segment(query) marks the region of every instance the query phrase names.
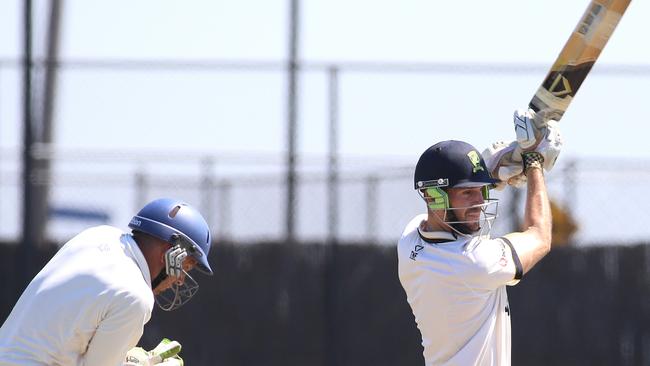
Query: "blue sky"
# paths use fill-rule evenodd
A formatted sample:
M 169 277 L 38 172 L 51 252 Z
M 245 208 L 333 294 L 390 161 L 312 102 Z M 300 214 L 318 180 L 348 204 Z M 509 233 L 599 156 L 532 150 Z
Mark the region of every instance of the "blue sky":
M 300 59 L 307 63 L 332 62 L 471 63 L 529 63 L 541 66 L 538 71 L 520 75 L 453 75 L 404 73 L 344 72 L 340 75 L 341 97 L 341 154 L 415 156 L 437 139 L 460 138 L 479 146 L 512 137 L 511 110 L 526 105 L 587 5 L 586 1 L 551 0 L 486 2 L 482 1 L 310 1 L 301 2 Z M 156 148 L 173 135 L 178 147 L 197 150 L 282 152 L 285 145 L 285 77 L 277 71 L 225 71 L 174 73 L 70 69 L 61 72 L 55 139 L 59 147 L 146 146 Z M 140 59 L 282 61 L 286 57 L 288 1 L 116 1 L 70 0 L 65 2 L 61 55 L 64 60 L 97 59 Z M 648 29 L 644 14 L 650 14 L 649 3 L 635 0 L 562 122 L 566 145 L 563 154 L 583 156 L 650 157 L 650 149 L 644 148 L 647 122 L 643 97 L 650 75 L 611 76 L 598 72 L 600 66 L 620 64 L 650 64 L 650 48 L 640 44 Z M 327 76 L 321 71 L 311 71 L 301 74 L 299 118 L 299 151 L 318 155 L 327 151 Z M 13 147 L 20 143 L 18 71 L 1 69 L 2 101 L 0 146 Z M 0 57 L 12 59 L 20 55 L 20 1 L 4 0 L 0 6 Z M 37 18 L 43 16 L 44 2 L 36 0 Z

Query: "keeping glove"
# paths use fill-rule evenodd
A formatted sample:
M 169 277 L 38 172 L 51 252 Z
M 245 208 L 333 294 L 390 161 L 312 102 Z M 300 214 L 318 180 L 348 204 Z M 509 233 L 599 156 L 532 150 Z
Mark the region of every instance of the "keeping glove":
M 164 338 L 152 351 L 147 351 L 140 347 L 135 347 L 128 351 L 123 366 L 150 366 L 154 365 L 165 366 L 183 366 L 183 361 L 178 354 L 181 350 L 181 346 L 179 342 Z
M 140 347 L 134 347 L 127 352 L 125 360 L 122 366 L 133 366 L 152 365 L 149 361 L 150 353 Z
M 160 363 L 156 364 L 156 366 L 184 366 L 184 363 L 181 357 L 177 355 L 174 356 L 169 358 L 167 358 Z

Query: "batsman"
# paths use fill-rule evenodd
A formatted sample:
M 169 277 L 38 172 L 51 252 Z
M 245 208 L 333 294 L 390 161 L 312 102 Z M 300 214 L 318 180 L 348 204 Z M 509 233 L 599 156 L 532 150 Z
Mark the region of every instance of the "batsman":
M 420 157 L 415 168 L 414 187 L 426 203 L 427 212 L 412 219 L 403 232 L 398 244 L 398 274 L 421 334 L 425 365 L 509 366 L 511 359 L 510 309 L 505 286 L 517 284 L 551 249 L 551 212 L 543 174 L 552 169 L 563 144 L 556 121 L 540 121 L 533 109 L 517 110 L 514 115 L 516 139 L 509 143 L 495 143 L 481 155 L 471 144 L 453 140 L 439 142 L 428 148 Z M 525 211 L 522 230 L 494 238 L 490 236 L 493 221 L 497 216 L 498 199 L 490 198 L 490 189 L 502 189 L 513 186 L 526 185 Z
M 187 273 L 194 269 L 209 275 L 213 273 L 208 262 L 211 239 L 209 227 L 202 215 L 190 205 L 178 199 L 162 198 L 148 203 L 129 221 L 130 232 L 124 232 L 119 228 L 103 225 L 87 229 L 65 243 L 29 284 L 0 329 L 0 365 L 115 366 L 123 365 L 134 366 L 183 366 L 183 361 L 179 354 L 181 346 L 178 342 L 164 339 L 150 352 L 136 346 L 143 333 L 144 326 L 150 319 L 155 303 L 165 311 L 171 311 L 186 303 L 198 290 L 198 283 Z

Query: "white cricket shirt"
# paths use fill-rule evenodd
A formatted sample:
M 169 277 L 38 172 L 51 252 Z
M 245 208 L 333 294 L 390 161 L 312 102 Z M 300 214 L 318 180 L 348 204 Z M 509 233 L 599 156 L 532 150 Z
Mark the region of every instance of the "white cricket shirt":
M 515 285 L 521 277 L 522 267 L 516 254 L 505 238 L 490 239 L 486 237 L 457 237 L 448 232 L 425 232 L 421 225 L 428 216 L 424 214 L 416 217 L 408 224 L 398 244 L 398 267 L 399 277 L 421 333 L 426 365 L 489 366 L 510 366 L 510 313 L 505 285 Z
M 0 365 L 69 366 L 75 365 L 98 366 L 113 366 L 122 365 L 126 352 L 136 345 L 142 334 L 144 325 L 150 319 L 154 302 L 148 265 L 141 251 L 131 236 L 114 227 L 98 226 L 84 231 L 66 243 L 35 277 L 24 291 L 0 330 Z

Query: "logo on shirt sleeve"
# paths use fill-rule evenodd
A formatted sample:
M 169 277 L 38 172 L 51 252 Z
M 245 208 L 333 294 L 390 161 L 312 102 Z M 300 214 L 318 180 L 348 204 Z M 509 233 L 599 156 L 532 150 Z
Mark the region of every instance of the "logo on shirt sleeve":
M 508 263 L 507 257 L 507 253 L 505 244 L 501 243 L 501 258 L 499 259 L 499 263 L 502 267 L 506 267 Z
M 104 253 L 112 251 L 111 250 L 111 246 L 107 243 L 102 243 L 97 247 L 99 251 Z
M 416 260 L 416 258 L 421 250 L 424 249 L 424 246 L 419 244 L 417 244 L 411 252 L 410 257 L 411 260 Z

